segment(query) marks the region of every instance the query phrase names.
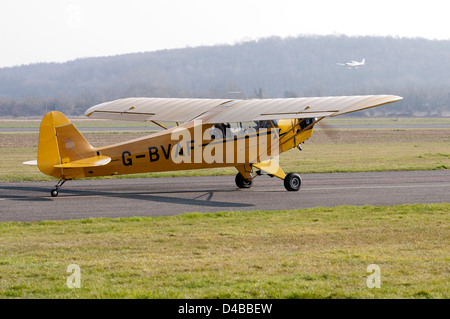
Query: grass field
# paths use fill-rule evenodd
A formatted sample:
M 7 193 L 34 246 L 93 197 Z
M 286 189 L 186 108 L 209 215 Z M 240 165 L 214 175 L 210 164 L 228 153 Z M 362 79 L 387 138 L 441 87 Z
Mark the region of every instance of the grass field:
M 7 298 L 281 298 L 450 298 L 450 293 L 449 204 L 407 205 L 388 207 L 351 207 L 321 208 L 281 211 L 232 212 L 208 214 L 195 213 L 169 217 L 79 220 L 75 221 L 53 221 L 22 223 L 0 223 L 0 297 Z M 81 288 L 70 289 L 67 285 L 67 266 L 77 264 L 81 270 Z M 367 288 L 367 268 L 371 263 L 380 266 L 381 281 L 380 288 Z
M 387 207 L 345 207 L 304 209 L 291 211 L 273 211 L 233 212 L 206 214 L 195 213 L 169 217 L 73 220 L 23 223 L 0 223 L 0 298 L 333 298 L 450 298 L 449 203 L 425 205 L 406 205 Z M 333 130 L 317 130 L 303 146 L 302 153 L 295 149 L 280 155 L 280 164 L 286 172 L 327 172 L 448 169 L 450 165 L 450 129 L 350 129 Z M 36 158 L 38 133 L 0 133 L 0 181 L 47 180 L 36 167 L 24 166 L 22 162 Z M 95 147 L 111 144 L 147 135 L 142 132 L 91 132 L 84 135 Z M 127 177 L 143 177 L 235 174 L 235 168 L 132 175 Z M 66 284 L 69 264 L 77 264 L 81 270 L 81 289 L 69 289 Z M 367 288 L 367 266 L 377 264 L 381 272 L 381 288 Z M 378 120 L 344 119 L 328 123 L 334 125 L 378 125 Z M 39 127 L 37 121 L 31 122 L 0 121 L 0 127 Z M 403 124 L 417 124 L 414 119 L 398 119 Z M 90 127 L 81 119 L 78 126 Z

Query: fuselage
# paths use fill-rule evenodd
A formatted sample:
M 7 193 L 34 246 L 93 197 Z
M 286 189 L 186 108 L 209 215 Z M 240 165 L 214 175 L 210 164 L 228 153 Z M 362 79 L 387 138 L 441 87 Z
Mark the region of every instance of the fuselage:
M 252 127 L 224 130 L 220 135 L 217 125 L 210 124 L 204 125 L 195 121 L 141 138 L 114 145 L 96 148 L 93 155 L 110 157 L 111 161 L 106 165 L 96 167 L 78 168 L 69 168 L 62 170 L 65 179 L 114 175 L 183 170 L 224 167 L 237 167 L 262 162 L 290 149 L 305 141 L 312 135 L 312 128 L 302 131 L 298 119 L 293 120 L 280 120 L 276 126 L 270 127 Z

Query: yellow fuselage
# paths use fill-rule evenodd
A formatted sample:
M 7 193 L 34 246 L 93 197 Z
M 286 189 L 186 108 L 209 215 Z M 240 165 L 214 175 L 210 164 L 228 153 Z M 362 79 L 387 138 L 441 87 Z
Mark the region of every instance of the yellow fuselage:
M 46 149 L 41 150 L 41 144 L 38 156 L 38 165 L 42 172 L 61 179 L 71 179 L 89 177 L 132 174 L 139 173 L 198 169 L 234 166 L 247 177 L 252 164 L 263 162 L 302 143 L 312 135 L 313 129 L 301 131 L 298 120 L 280 120 L 277 126 L 270 129 L 260 129 L 224 138 L 211 138 L 212 124 L 202 125 L 195 121 L 141 138 L 114 145 L 96 148 L 90 146 L 79 132 L 73 134 L 74 126 L 68 122 L 54 120 L 56 135 L 53 141 L 50 133 L 41 132 L 40 141 Z M 93 158 L 100 160 L 106 158 L 112 159 L 105 165 L 70 165 Z M 58 151 L 54 151 L 54 147 L 58 147 Z

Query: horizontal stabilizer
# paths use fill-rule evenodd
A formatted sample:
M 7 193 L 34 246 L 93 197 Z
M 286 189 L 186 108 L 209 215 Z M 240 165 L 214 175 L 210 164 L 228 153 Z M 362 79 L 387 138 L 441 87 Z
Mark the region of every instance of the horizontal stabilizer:
M 108 164 L 111 160 L 111 158 L 107 156 L 93 156 L 95 157 L 91 157 L 60 164 L 54 165 L 55 168 L 84 168 L 102 166 Z
M 32 161 L 28 161 L 21 163 L 25 165 L 37 166 L 37 160 L 30 160 Z

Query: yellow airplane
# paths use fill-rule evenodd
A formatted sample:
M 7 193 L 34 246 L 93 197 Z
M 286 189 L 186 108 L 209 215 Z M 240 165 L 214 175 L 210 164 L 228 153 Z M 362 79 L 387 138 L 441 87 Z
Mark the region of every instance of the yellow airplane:
M 239 188 L 251 188 L 253 179 L 262 172 L 283 179 L 285 188 L 289 191 L 298 191 L 301 186 L 301 176 L 296 173 L 285 174 L 278 164 L 278 155 L 293 148 L 298 147 L 312 135 L 314 125 L 326 117 L 333 117 L 401 100 L 402 97 L 390 95 L 367 95 L 357 96 L 240 100 L 218 99 L 154 98 L 127 98 L 104 103 L 89 108 L 84 114 L 90 118 L 152 122 L 165 129 L 148 136 L 118 144 L 97 148 L 93 147 L 62 113 L 55 111 L 45 114 L 40 126 L 38 153 L 37 161 L 31 161 L 23 163 L 37 165 L 42 173 L 61 179 L 51 191 L 51 196 L 56 197 L 65 181 L 80 178 L 129 174 L 138 173 L 198 169 L 234 166 L 238 172 L 234 180 Z M 177 123 L 175 127 L 167 128 L 161 122 Z

